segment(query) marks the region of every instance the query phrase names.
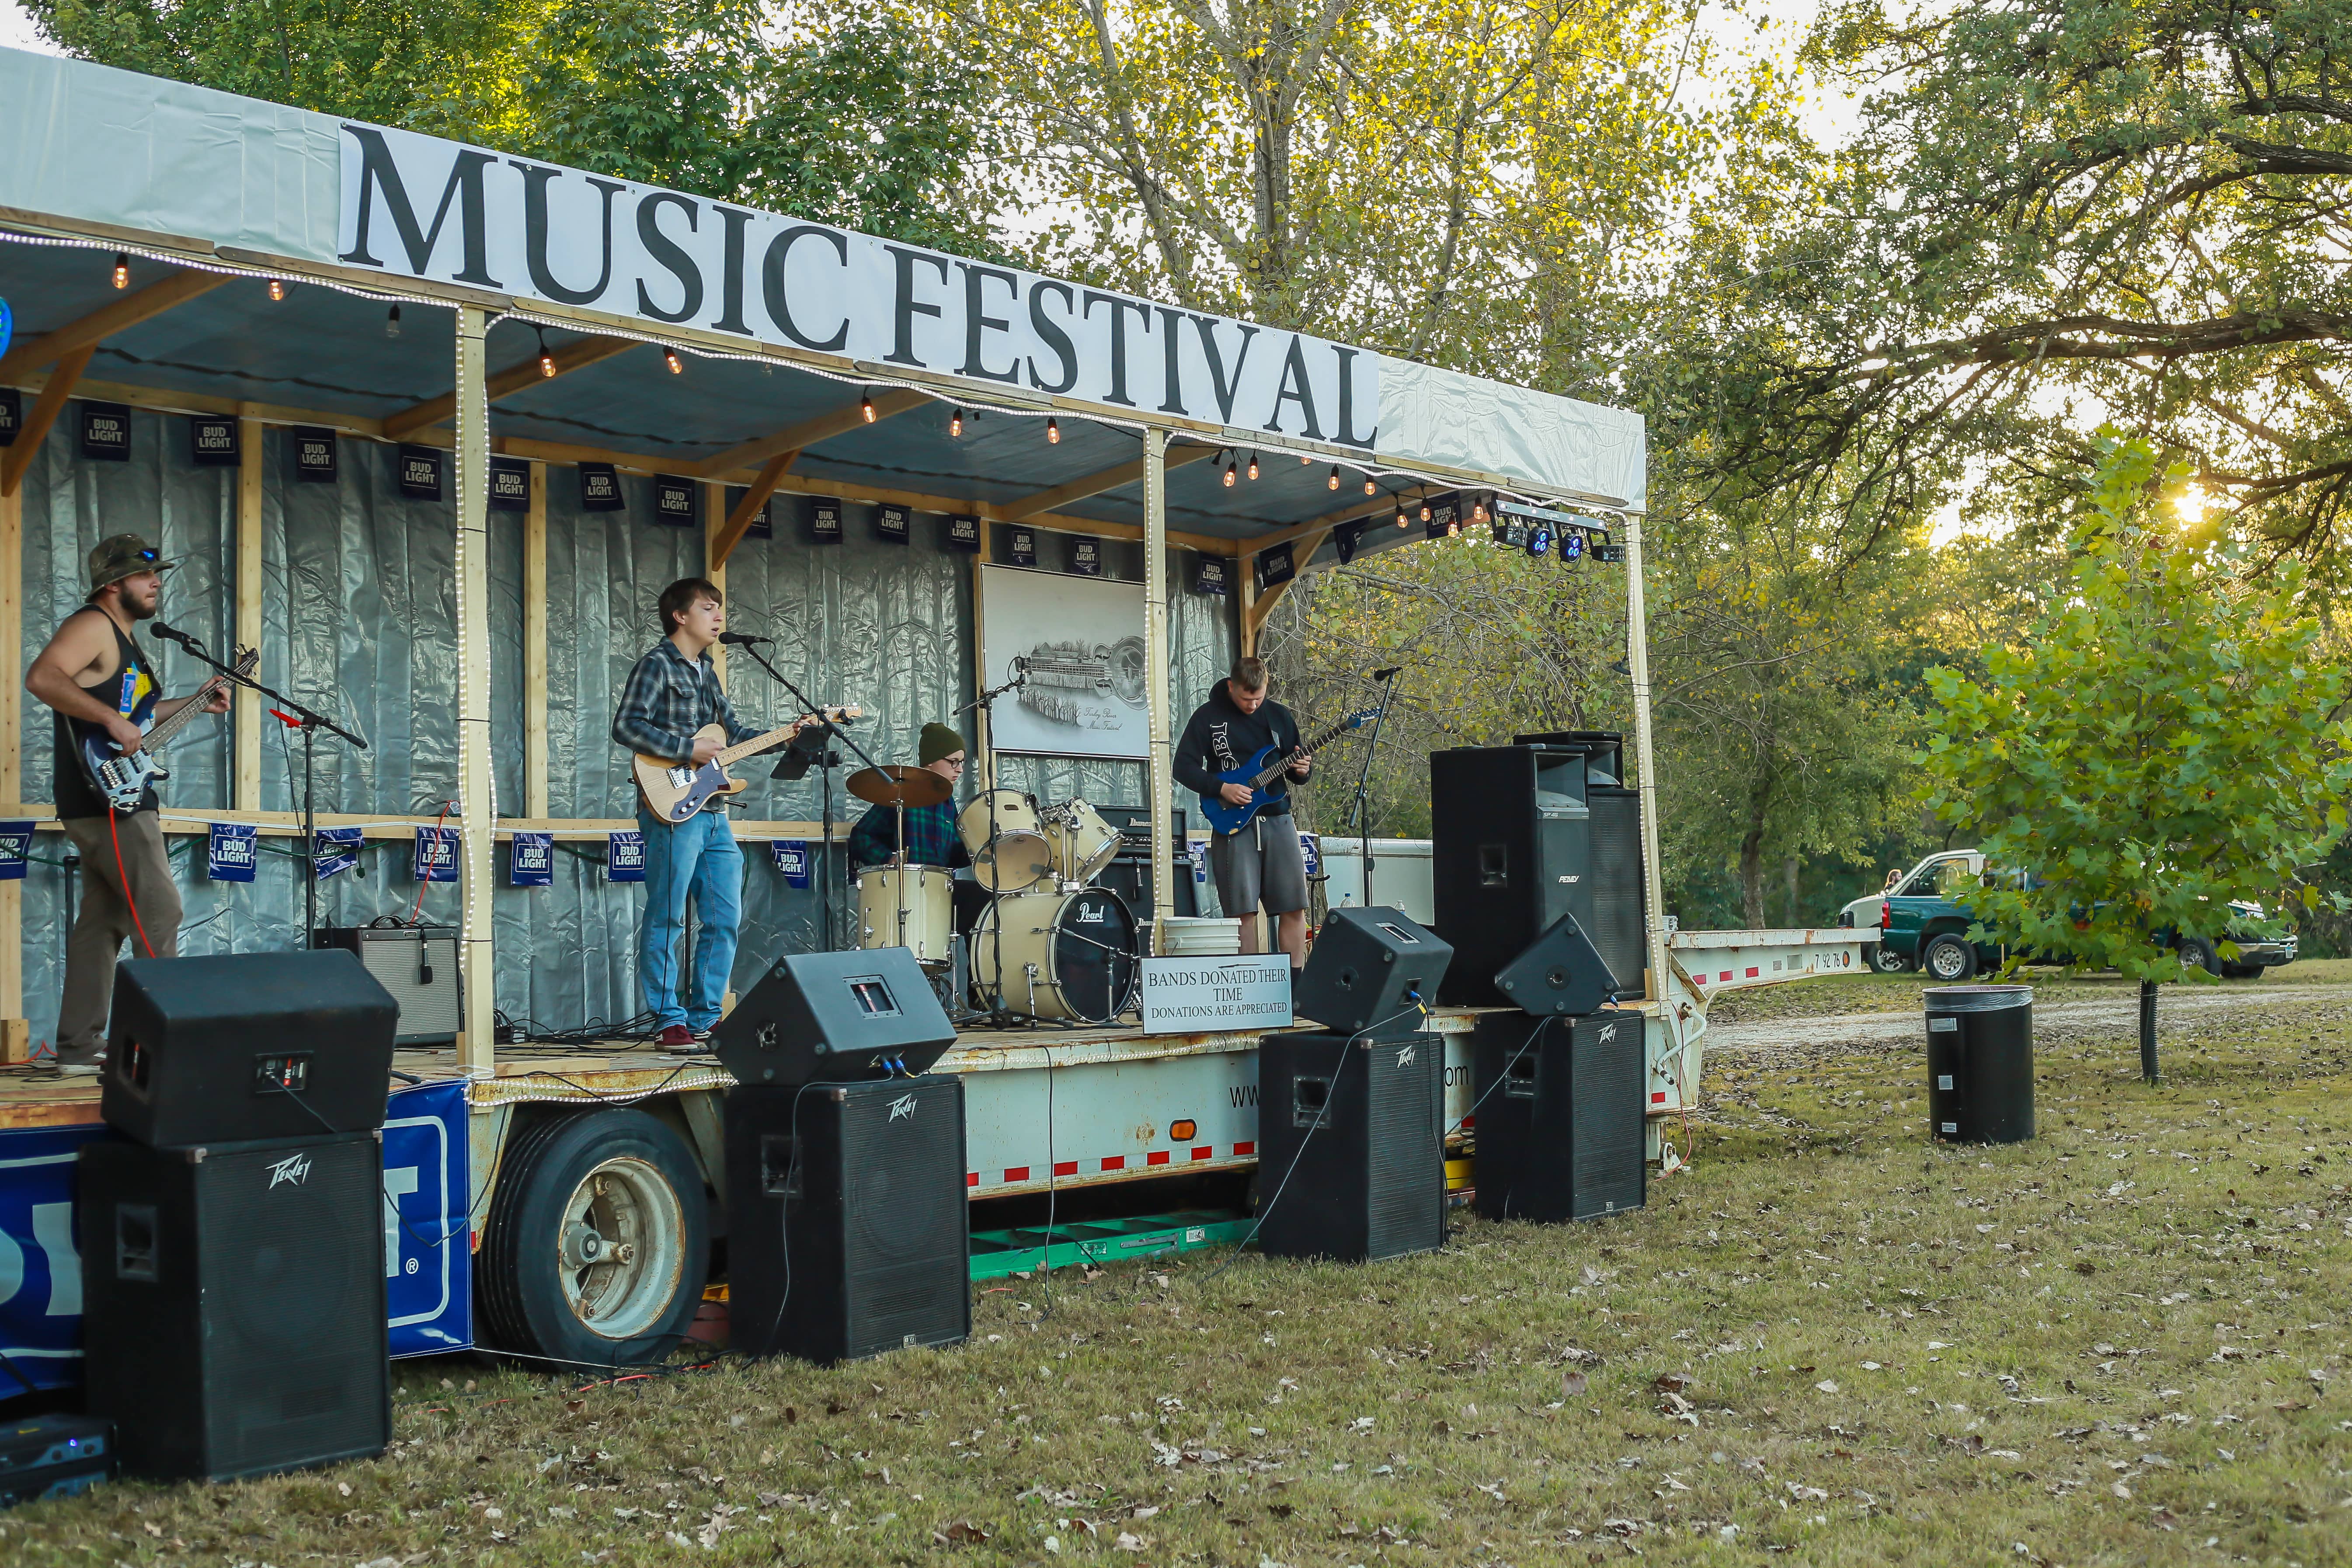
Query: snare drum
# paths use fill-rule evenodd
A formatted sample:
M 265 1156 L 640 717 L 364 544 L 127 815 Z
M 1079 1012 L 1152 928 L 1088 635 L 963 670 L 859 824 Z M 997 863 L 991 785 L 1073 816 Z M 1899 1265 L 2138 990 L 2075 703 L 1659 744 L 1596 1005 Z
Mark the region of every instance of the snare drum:
M 979 794 L 956 818 L 959 837 L 971 857 L 974 879 L 991 892 L 1015 892 L 1031 887 L 1052 875 L 1053 857 L 1034 798 L 1021 792 L 1002 788 Z
M 857 946 L 863 950 L 907 946 L 920 963 L 947 964 L 952 960 L 953 898 L 950 873 L 945 868 L 891 864 L 861 872 L 857 878 Z
M 1129 1005 L 1138 978 L 1137 923 L 1123 900 L 1107 889 L 1089 888 L 1069 892 L 1041 889 L 996 899 L 979 919 L 971 937 L 971 973 L 975 993 L 982 1006 L 1041 1018 L 1110 1023 Z
M 1097 811 L 1083 799 L 1076 799 L 1047 809 L 1044 815 L 1044 832 L 1053 853 L 1053 874 L 1067 883 L 1090 883 L 1119 853 L 1122 842 L 1120 832 L 1109 825 Z

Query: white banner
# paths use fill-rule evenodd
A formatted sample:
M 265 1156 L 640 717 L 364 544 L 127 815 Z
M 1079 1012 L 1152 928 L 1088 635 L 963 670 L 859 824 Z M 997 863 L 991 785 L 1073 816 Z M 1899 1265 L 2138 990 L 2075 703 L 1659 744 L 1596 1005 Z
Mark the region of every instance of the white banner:
M 1140 961 L 1141 1024 L 1145 1035 L 1204 1032 L 1227 1029 L 1278 1029 L 1292 1026 L 1292 972 L 1286 955 L 1277 954 L 1223 958 L 1146 958 Z
M 978 592 L 984 682 L 991 688 L 1019 679 L 1024 684 L 996 699 L 990 716 L 990 743 L 998 752 L 1141 760 L 1148 756 L 1150 723 L 1146 706 L 1142 584 L 992 565 L 982 569 Z
M 1380 354 L 816 224 L 386 128 L 342 122 L 338 258 L 344 263 L 636 318 L 653 331 L 678 323 L 860 361 L 962 377 L 979 387 L 1069 395 L 1142 416 L 1155 414 L 1372 449 L 1380 409 Z

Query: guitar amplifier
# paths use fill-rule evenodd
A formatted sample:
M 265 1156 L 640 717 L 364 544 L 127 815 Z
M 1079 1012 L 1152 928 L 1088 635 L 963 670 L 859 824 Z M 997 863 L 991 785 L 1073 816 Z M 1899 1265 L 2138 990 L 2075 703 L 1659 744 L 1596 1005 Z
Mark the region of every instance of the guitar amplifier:
M 400 1047 L 454 1044 L 462 1027 L 462 996 L 457 961 L 458 928 L 440 925 L 320 928 L 313 933 L 313 948 L 336 948 L 352 952 L 394 998 L 400 1010 L 394 1042 Z

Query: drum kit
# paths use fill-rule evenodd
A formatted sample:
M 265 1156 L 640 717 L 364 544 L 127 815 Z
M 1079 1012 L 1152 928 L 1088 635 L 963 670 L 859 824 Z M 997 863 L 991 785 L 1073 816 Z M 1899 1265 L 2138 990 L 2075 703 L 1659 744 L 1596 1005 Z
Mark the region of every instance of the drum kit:
M 1033 795 L 997 787 L 981 793 L 956 816 L 957 834 L 971 858 L 970 899 L 958 898 L 960 874 L 940 867 L 904 863 L 902 857 L 858 874 L 857 936 L 860 948 L 906 946 L 935 973 L 968 966 L 957 987 L 971 1005 L 994 1016 L 1077 1024 L 1111 1023 L 1131 1005 L 1142 943 L 1134 914 L 1116 893 L 1092 884 L 1120 853 L 1122 835 L 1083 798 L 1042 805 Z M 948 779 L 923 768 L 890 767 L 862 770 L 846 782 L 853 796 L 889 807 L 904 810 L 942 805 L 952 794 Z

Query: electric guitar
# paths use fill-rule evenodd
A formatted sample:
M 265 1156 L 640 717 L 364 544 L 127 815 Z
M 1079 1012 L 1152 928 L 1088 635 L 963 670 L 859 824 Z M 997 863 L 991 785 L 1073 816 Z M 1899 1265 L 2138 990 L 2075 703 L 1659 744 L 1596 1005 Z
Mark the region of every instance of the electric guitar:
M 1262 748 L 1238 767 L 1217 774 L 1217 784 L 1238 784 L 1252 791 L 1251 800 L 1241 805 L 1228 805 L 1218 793 L 1200 795 L 1201 807 L 1213 833 L 1231 834 L 1245 825 L 1269 802 L 1265 787 L 1290 767 L 1292 759 L 1298 752 L 1314 752 L 1341 734 L 1362 726 L 1375 717 L 1380 710 L 1370 707 L 1354 711 L 1289 754 L 1276 756 L 1279 748 L 1272 744 Z
M 160 695 L 152 690 L 130 716 L 147 737 L 142 749 L 125 755 L 103 726 L 69 719 L 76 755 L 87 781 L 116 814 L 135 813 L 149 785 L 170 776 L 155 754 L 203 711 L 203 703 L 226 682 L 226 678 L 215 675 L 171 716 L 159 721 L 152 718 Z M 240 648 L 232 665 L 239 675 L 250 676 L 259 664 L 257 649 Z
M 633 773 L 645 803 L 654 816 L 669 824 L 681 823 L 724 796 L 747 789 L 748 783 L 734 779 L 725 771 L 733 762 L 794 738 L 801 731 L 821 721 L 816 715 L 805 715 L 781 727 L 720 751 L 698 767 L 638 753 L 634 756 Z M 836 723 L 862 717 L 862 707 L 822 709 L 822 717 Z M 724 741 L 724 727 L 715 722 L 698 731 L 696 737 Z

